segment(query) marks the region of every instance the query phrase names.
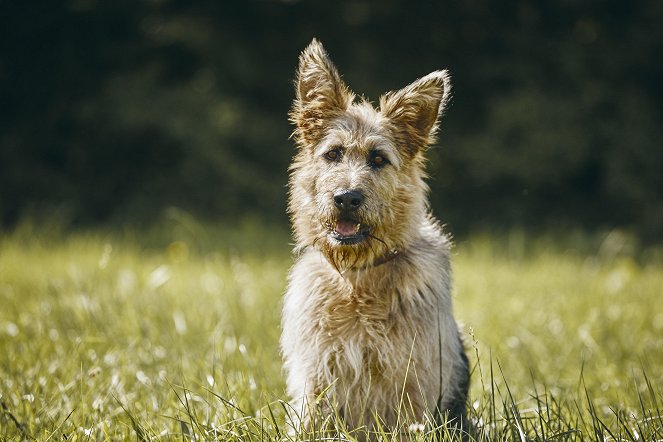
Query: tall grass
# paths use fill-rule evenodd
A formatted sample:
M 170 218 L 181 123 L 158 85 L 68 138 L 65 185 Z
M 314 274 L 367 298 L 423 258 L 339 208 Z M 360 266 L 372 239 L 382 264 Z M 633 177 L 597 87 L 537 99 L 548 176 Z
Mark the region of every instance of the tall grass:
M 187 440 L 269 441 L 322 439 L 352 440 L 359 434 L 349 429 L 330 435 L 317 428 L 310 434 L 289 433 L 285 415 L 295 412 L 286 403 L 278 345 L 281 297 L 290 260 L 287 234 L 255 224 L 251 228 L 210 229 L 176 212 L 170 225 L 148 233 L 66 232 L 26 226 L 0 239 L 0 438 L 22 440 Z M 473 371 L 469 411 L 473 423 L 469 437 L 478 441 L 537 440 L 663 440 L 663 267 L 656 253 L 636 253 L 627 237 L 614 232 L 594 243 L 584 236 L 560 241 L 515 234 L 494 240 L 482 235 L 458 244 L 454 253 L 456 315 L 465 325 Z M 382 432 L 376 439 L 426 441 L 448 440 L 452 436 L 428 427 L 413 426 L 397 436 Z

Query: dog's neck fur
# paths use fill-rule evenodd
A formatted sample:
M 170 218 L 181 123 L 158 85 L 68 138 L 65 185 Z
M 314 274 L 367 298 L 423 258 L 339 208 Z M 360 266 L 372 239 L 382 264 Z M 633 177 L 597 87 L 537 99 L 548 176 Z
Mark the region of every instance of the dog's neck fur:
M 366 263 L 360 266 L 351 266 L 345 269 L 338 270 L 343 275 L 349 274 L 351 272 L 364 272 L 389 263 L 401 257 L 403 253 L 396 249 L 391 249 L 386 253 L 382 256 L 375 259 L 370 263 Z

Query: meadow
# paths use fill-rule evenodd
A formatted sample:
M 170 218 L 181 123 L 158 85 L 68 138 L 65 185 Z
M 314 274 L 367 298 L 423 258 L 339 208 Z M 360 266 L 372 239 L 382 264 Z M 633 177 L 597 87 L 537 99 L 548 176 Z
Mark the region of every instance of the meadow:
M 232 229 L 210 228 L 185 218 L 150 232 L 106 231 L 69 232 L 27 224 L 0 237 L 0 439 L 49 441 L 108 440 L 186 440 L 259 441 L 308 440 L 313 435 L 288 435 L 284 416 L 288 413 L 278 345 L 281 297 L 291 259 L 287 231 L 257 225 Z M 467 345 L 473 371 L 469 409 L 474 423 L 472 438 L 480 441 L 533 440 L 663 440 L 663 259 L 659 250 L 644 248 L 622 231 L 599 234 L 535 237 L 517 231 L 498 236 L 479 235 L 457 242 L 454 252 L 454 309 L 468 336 Z M 378 440 L 442 441 L 446 435 L 420 428 L 401 436 L 383 434 Z M 354 433 L 349 432 L 326 440 L 352 440 Z

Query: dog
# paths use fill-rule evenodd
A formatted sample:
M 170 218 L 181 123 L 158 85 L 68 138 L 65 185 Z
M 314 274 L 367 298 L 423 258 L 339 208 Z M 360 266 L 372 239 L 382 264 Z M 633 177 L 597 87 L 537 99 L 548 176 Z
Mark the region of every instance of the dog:
M 400 90 L 382 95 L 377 108 L 348 89 L 321 43 L 314 39 L 300 55 L 296 82 L 296 95 L 290 114 L 297 150 L 290 168 L 288 209 L 293 228 L 296 260 L 290 271 L 283 305 L 281 345 L 288 390 L 301 430 L 338 420 L 351 429 L 402 431 L 412 425 L 432 424 L 459 426 L 466 420 L 466 404 L 470 374 L 462 338 L 452 312 L 450 254 L 450 240 L 428 209 L 424 152 L 434 142 L 439 120 L 450 97 L 450 78 L 447 70 L 435 71 Z

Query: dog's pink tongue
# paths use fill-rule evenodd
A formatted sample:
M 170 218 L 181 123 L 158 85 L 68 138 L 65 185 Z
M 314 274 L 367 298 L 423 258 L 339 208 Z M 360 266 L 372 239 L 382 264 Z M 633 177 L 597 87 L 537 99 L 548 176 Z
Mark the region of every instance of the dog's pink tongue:
M 359 224 L 355 222 L 349 221 L 338 221 L 335 228 L 335 232 L 343 236 L 348 236 L 357 235 L 359 228 Z

